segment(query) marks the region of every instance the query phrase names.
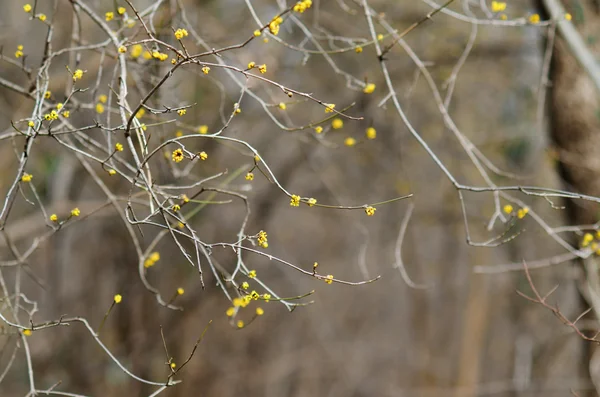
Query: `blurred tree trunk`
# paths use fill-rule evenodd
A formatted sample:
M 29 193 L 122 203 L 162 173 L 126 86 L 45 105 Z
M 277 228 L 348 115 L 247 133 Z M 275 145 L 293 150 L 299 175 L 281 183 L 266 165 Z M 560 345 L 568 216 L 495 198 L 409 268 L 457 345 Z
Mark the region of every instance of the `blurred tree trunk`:
M 600 196 L 600 114 L 600 103 L 597 89 L 585 71 L 571 54 L 567 45 L 562 37 L 558 37 L 555 43 L 550 79 L 551 89 L 550 116 L 550 131 L 554 143 L 559 172 L 568 190 L 592 196 Z M 564 2 L 566 10 L 573 15 L 573 22 L 590 49 L 597 59 L 600 54 L 600 27 L 599 2 L 592 0 L 570 0 Z M 580 263 L 582 274 L 580 278 L 579 287 L 596 317 L 600 314 L 600 305 L 597 297 L 600 290 L 597 259 L 592 257 Z M 597 203 L 580 200 L 568 200 L 567 205 L 568 211 L 568 223 L 580 225 L 595 225 L 600 219 L 600 209 Z M 596 388 L 600 387 L 600 357 L 595 346 L 587 345 L 589 352 L 582 361 L 586 363 Z

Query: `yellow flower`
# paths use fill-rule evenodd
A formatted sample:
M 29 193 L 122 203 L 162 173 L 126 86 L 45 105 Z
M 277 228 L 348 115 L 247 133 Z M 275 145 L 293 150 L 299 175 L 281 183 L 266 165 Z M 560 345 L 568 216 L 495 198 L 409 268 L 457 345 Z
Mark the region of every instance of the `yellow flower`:
M 46 99 L 50 99 L 51 97 L 51 91 L 46 91 L 44 94 L 44 98 Z
M 134 58 L 138 58 L 143 52 L 143 46 L 139 44 L 138 44 L 131 46 L 131 57 Z
M 226 312 L 226 314 L 228 317 L 232 317 L 233 316 L 235 312 L 235 308 L 233 307 L 229 307 Z
M 286 104 L 282 102 L 280 102 L 278 106 L 281 110 L 286 110 Z
M 114 302 L 117 304 L 121 303 L 122 299 L 122 296 L 120 294 L 116 294 L 114 297 Z
M 124 150 L 124 148 L 122 144 L 120 143 L 116 143 L 115 146 L 115 150 L 120 152 Z
M 39 20 L 43 22 L 46 21 L 47 18 L 45 14 L 41 13 L 43 14 L 40 14 L 37 16 Z
M 105 113 L 104 112 L 104 105 L 101 103 L 97 103 L 95 107 L 96 112 L 99 114 Z
M 32 332 L 30 329 L 24 329 L 26 330 L 22 330 L 24 331 L 22 332 L 24 336 L 31 336 Z
M 58 221 L 58 218 L 56 214 L 51 214 L 53 215 L 50 215 L 49 219 L 51 220 L 49 221 L 56 222 Z
M 377 36 L 377 40 L 379 41 L 383 40 L 384 37 L 383 34 L 378 34 Z
M 136 114 L 135 117 L 139 119 L 144 116 L 145 113 L 145 109 L 141 108 L 140 108 Z
M 176 368 L 176 364 L 175 362 L 171 362 L 170 364 L 170 368 L 174 369 Z
M 264 293 L 262 297 L 265 302 L 269 302 L 271 298 L 271 295 L 267 293 Z
M 299 206 L 300 200 L 300 196 L 296 195 L 292 195 L 291 198 L 290 202 L 290 206 L 297 207 Z
M 371 140 L 376 138 L 376 129 L 373 127 L 369 127 L 368 129 L 367 127 L 365 134 L 367 138 L 367 139 Z
M 76 80 L 81 79 L 84 73 L 84 71 L 80 69 L 77 69 L 73 74 L 72 79 L 73 77 L 73 81 L 78 81 Z
M 244 327 L 244 322 L 242 320 L 238 320 L 236 324 L 237 324 L 237 327 L 241 329 L 242 328 Z
M 264 314 L 264 310 L 260 307 L 257 307 L 256 310 L 256 315 L 258 316 L 262 316 Z
M 265 64 L 263 64 L 259 66 L 259 71 L 261 74 L 265 74 L 267 71 L 267 65 Z
M 332 284 L 333 280 L 333 275 L 327 275 L 325 279 L 323 280 L 328 284 Z
M 15 51 L 15 58 L 19 58 L 23 56 L 24 55 L 22 50 L 23 46 L 19 46 L 20 48 Z
M 333 112 L 336 105 L 334 104 L 329 104 L 325 103 L 323 104 L 325 107 L 325 113 L 329 113 Z
M 565 20 L 570 21 L 572 20 L 572 15 L 570 13 L 566 13 L 564 16 Z
M 367 216 L 373 216 L 375 214 L 376 208 L 375 208 L 371 206 L 367 206 L 365 209 L 365 214 L 366 212 Z
M 363 48 L 361 46 L 357 46 L 355 49 L 356 54 L 357 53 L 361 53 L 363 52 Z
M 532 24 L 536 24 L 540 22 L 540 18 L 539 14 L 534 14 L 529 17 L 529 22 Z
M 34 121 L 30 120 L 29 122 L 28 120 L 28 126 L 32 128 L 36 125 L 35 124 Z
M 258 243 L 260 247 L 267 248 L 268 246 L 268 237 L 266 232 L 262 230 L 258 233 L 257 243 Z
M 184 203 L 188 203 L 190 201 L 189 197 L 185 194 L 184 193 L 181 197 L 181 199 L 182 199 Z
M 317 202 L 318 201 L 314 198 L 309 198 L 307 202 L 308 206 L 310 207 L 314 206 Z
M 148 60 L 151 59 L 152 59 L 152 52 L 151 54 L 148 50 L 144 51 L 142 55 L 144 59 Z
M 519 219 L 523 219 L 527 214 L 529 211 L 530 210 L 526 207 L 523 208 L 518 210 L 517 212 L 517 216 Z
M 179 137 L 183 136 L 183 132 L 181 130 L 177 130 L 175 134 L 177 138 L 178 137 Z
M 256 29 L 253 33 L 254 37 L 258 37 L 261 36 L 261 31 L 257 29 L 257 31 Z
M 114 17 L 114 13 L 112 12 L 106 12 L 105 15 L 105 20 L 107 21 L 111 21 Z
M 68 118 L 70 117 L 70 111 L 66 110 L 61 113 L 63 117 Z
M 254 157 L 254 161 L 257 162 L 257 163 L 261 161 L 261 159 L 259 155 L 257 153 Z
M 125 14 L 126 10 L 125 7 L 118 7 L 117 11 L 119 15 L 121 15 Z
M 27 13 L 31 12 L 32 10 L 32 6 L 30 4 L 26 4 L 23 6 L 23 10 Z
M 108 173 L 110 176 L 114 176 L 116 174 L 116 170 L 112 169 L 111 168 L 108 172 Z
M 187 110 L 185 109 L 181 109 L 176 112 L 180 115 L 178 116 L 182 116 L 186 114 Z
M 254 174 L 252 172 L 248 172 L 245 177 L 246 180 L 251 181 L 254 179 Z
M 343 126 L 343 120 L 340 118 L 336 118 L 332 120 L 332 128 L 335 129 L 341 129 Z
M 376 87 L 376 85 L 372 83 L 368 83 L 370 84 L 367 84 L 363 90 L 363 91 L 365 94 L 369 94 L 373 93 Z
M 177 39 L 177 40 L 181 40 L 183 38 L 188 36 L 188 33 L 186 29 L 180 29 L 182 28 L 175 30 L 174 34 Z
M 160 253 L 158 252 L 152 252 L 149 256 L 145 261 L 144 263 L 144 267 L 147 268 L 152 267 L 156 262 L 160 260 Z
M 321 126 L 318 126 L 313 129 L 316 131 L 314 132 L 318 134 L 322 133 L 323 129 Z
M 209 157 L 208 156 L 206 152 L 203 151 L 199 153 L 199 155 L 200 159 L 204 161 L 205 160 Z
M 71 216 L 77 217 L 80 216 L 81 213 L 79 209 L 76 207 L 71 210 Z
M 256 277 L 257 273 L 256 270 L 250 270 L 248 273 L 248 277 L 252 279 Z
M 513 206 L 509 204 L 508 204 L 503 207 L 503 211 L 507 214 L 511 214 L 513 211 Z
M 201 134 L 207 134 L 208 130 L 208 126 L 206 125 L 202 125 L 198 127 L 198 132 Z
M 21 179 L 22 182 L 31 182 L 31 181 L 33 177 L 31 174 L 25 173 L 24 173 Z
M 176 204 L 175 204 L 172 206 L 172 210 L 175 212 L 177 212 L 181 209 L 180 205 Z
M 177 163 L 181 162 L 184 158 L 184 154 L 182 149 L 180 147 L 172 152 L 172 160 Z
M 274 20 L 269 23 L 269 29 L 270 33 L 274 35 L 278 35 L 280 28 L 279 22 L 278 24 L 276 20 Z
M 252 61 L 248 63 L 247 68 L 249 69 L 253 69 L 256 65 L 257 64 L 253 61 Z
M 118 48 L 118 52 L 121 53 L 125 53 L 127 52 L 127 48 L 124 46 L 119 46 Z
M 245 289 L 246 291 L 249 287 L 249 283 L 248 282 L 244 282 L 241 284 L 241 288 Z
M 62 103 L 58 103 L 56 106 L 57 111 L 58 110 L 62 109 L 63 105 Z
M 492 12 L 500 12 L 505 10 L 506 8 L 506 3 L 504 2 L 496 1 L 492 1 L 491 6 Z
M 206 76 L 209 73 L 210 69 L 211 68 L 207 66 L 203 66 L 205 67 L 202 67 L 202 71 Z
M 184 290 L 183 288 L 179 287 L 177 290 L 177 294 L 179 295 L 183 295 L 185 291 Z
M 351 147 L 355 145 L 356 143 L 356 139 L 352 137 L 348 137 L 344 140 L 344 144 L 349 147 Z

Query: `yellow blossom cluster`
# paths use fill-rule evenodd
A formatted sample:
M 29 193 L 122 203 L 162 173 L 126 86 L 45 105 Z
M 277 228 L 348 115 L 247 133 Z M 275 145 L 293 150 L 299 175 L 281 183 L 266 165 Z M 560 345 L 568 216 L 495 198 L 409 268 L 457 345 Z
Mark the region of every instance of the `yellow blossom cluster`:
M 297 207 L 299 206 L 300 202 L 300 196 L 296 195 L 291 195 L 290 204 L 290 206 Z
M 312 0 L 302 0 L 304 1 L 299 1 L 294 5 L 293 9 L 295 12 L 302 13 L 312 6 Z
M 283 23 L 283 19 L 281 16 L 277 16 L 273 18 L 269 24 L 269 30 L 271 34 L 275 35 L 279 34 L 280 24 Z
M 172 160 L 177 163 L 181 162 L 184 158 L 184 154 L 182 149 L 180 147 L 172 152 Z
M 257 242 L 259 246 L 260 246 L 263 248 L 268 248 L 268 238 L 267 233 L 263 230 L 261 230 L 258 234 Z
M 529 208 L 525 207 L 518 209 L 516 215 L 518 219 L 522 219 L 528 214 L 529 210 Z M 513 214 L 514 209 L 512 205 L 508 204 L 503 207 L 503 212 L 507 214 Z
M 166 61 L 164 60 L 168 59 L 168 54 L 159 52 L 160 51 L 154 51 L 151 53 L 152 57 L 161 61 Z
M 177 40 L 180 40 L 188 36 L 188 32 L 186 29 L 178 28 L 174 33 L 175 36 Z
M 496 1 L 492 1 L 491 6 L 491 11 L 495 13 L 505 11 L 507 5 L 506 2 Z
M 147 268 L 154 266 L 156 262 L 158 262 L 160 259 L 160 253 L 158 252 L 152 252 L 149 256 L 144 262 L 144 267 Z

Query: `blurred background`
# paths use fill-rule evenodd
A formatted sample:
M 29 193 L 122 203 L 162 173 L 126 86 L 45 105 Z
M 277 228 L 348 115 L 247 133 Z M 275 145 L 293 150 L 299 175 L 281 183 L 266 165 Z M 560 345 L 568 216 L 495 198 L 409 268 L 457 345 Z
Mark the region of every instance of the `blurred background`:
M 391 101 L 361 1 L 314 1 L 309 11 L 285 17 L 277 38 L 265 33 L 245 46 L 221 53 L 220 62 L 244 69 L 250 60 L 269 67 L 265 77 L 348 111 L 342 128 L 333 129 L 328 119 L 319 135 L 311 128 L 289 131 L 281 128 L 273 119 L 291 129 L 324 119 L 323 107 L 296 94 L 292 99 L 274 85 L 214 66 L 206 76 L 197 64 L 182 66 L 147 103 L 154 109 L 192 104 L 185 116 L 147 113 L 139 119 L 148 126 L 151 148 L 180 134 L 197 136 L 184 142 L 191 152 L 206 151 L 209 157 L 186 175 L 169 158 L 173 145 L 149 162 L 156 184 L 187 185 L 227 170 L 228 174 L 206 183 L 247 195 L 250 212 L 246 234 L 269 233 L 269 253 L 309 271 L 317 261 L 320 273 L 355 282 L 381 276 L 375 283 L 356 286 L 325 283 L 260 255 L 244 254 L 245 264 L 281 297 L 299 296 L 314 290 L 293 313 L 279 302 L 253 302 L 232 320 L 225 313 L 231 305 L 203 259 L 205 287 L 169 235 L 152 250 L 160 253 L 160 261 L 145 271 L 148 280 L 168 300 L 179 287 L 186 291 L 174 301 L 183 311 L 161 307 L 139 278 L 138 255 L 123 220 L 128 195 L 142 197 L 122 175 L 109 176 L 96 161 L 75 156 L 73 146 L 85 152 L 96 150 L 88 141 L 39 136 L 34 141 L 26 167 L 46 214 L 23 182 L 3 227 L 0 243 L 3 314 L 9 316 L 8 302 L 20 293 L 38 304 L 33 323 L 57 320 L 61 315 L 85 317 L 97 330 L 116 293 L 124 297 L 105 320 L 100 338 L 122 364 L 139 377 L 162 383 L 169 374 L 160 327 L 174 362 L 184 363 L 208 323 L 213 320 L 190 362 L 174 377 L 184 382 L 161 393 L 166 396 L 594 396 L 594 346 L 580 338 L 547 310 L 516 294 L 532 292 L 523 271 L 498 271 L 498 265 L 540 260 L 569 252 L 547 231 L 574 224 L 561 237 L 577 246 L 584 225 L 597 222 L 598 205 L 587 202 L 564 202 L 508 192 L 529 207 L 532 215 L 487 226 L 497 209 L 494 192 L 462 192 L 471 241 L 484 242 L 504 233 L 504 244 L 469 245 L 458 191 L 412 135 Z M 449 92 L 448 112 L 458 130 L 504 173 L 489 172 L 495 185 L 531 185 L 570 190 L 596 196 L 598 104 L 595 90 L 560 38 L 555 41 L 551 66 L 545 58 L 549 26 L 526 22 L 533 13 L 549 18 L 538 2 L 508 2 L 505 12 L 492 13 L 491 2 L 458 0 L 406 36 L 406 43 L 424 64 L 444 99 Z M 0 36 L 3 48 L 0 72 L 0 194 L 5 198 L 17 174 L 25 139 L 14 132 L 11 121 L 24 128 L 37 102 L 28 96 L 43 80 L 35 78 L 42 62 L 51 23 L 50 51 L 99 44 L 96 48 L 55 54 L 47 70 L 49 104 L 64 102 L 73 84 L 65 66 L 86 70 L 71 106 L 70 122 L 78 129 L 98 123 L 115 128 L 120 125 L 115 95 L 118 85 L 114 47 L 102 43 L 109 37 L 84 11 L 74 14 L 71 1 L 37 1 L 35 12 L 47 14 L 46 24 L 23 11 L 24 1 L 0 1 Z M 149 396 L 158 388 L 131 379 L 109 358 L 80 323 L 35 331 L 27 338 L 36 389 L 44 390 L 61 381 L 55 390 L 90 396 Z M 137 0 L 134 4 L 139 11 L 153 7 L 150 27 L 159 39 L 175 45 L 172 28 L 188 26 L 190 54 L 214 48 L 243 43 L 259 27 L 291 3 L 273 1 L 190 0 L 153 2 Z M 445 121 L 427 79 L 400 44 L 384 56 L 399 103 L 416 131 L 457 180 L 466 186 L 489 186 Z M 595 293 L 587 278 L 596 264 L 566 261 L 531 271 L 535 284 L 543 294 L 558 284 L 552 300 L 570 320 L 586 310 Z M 412 198 L 379 206 L 373 217 L 363 211 L 289 205 L 290 199 L 257 169 L 252 182 L 243 177 L 254 165 L 249 149 L 197 134 L 197 126 L 206 125 L 210 134 L 222 128 L 245 85 L 264 105 L 247 92 L 223 135 L 251 143 L 287 191 L 331 205 L 358 206 L 412 194 Z M 235 242 L 245 213 L 244 201 L 218 194 L 212 200 L 233 200 L 227 204 L 203 205 L 189 223 L 203 242 Z M 31 389 L 25 350 L 16 329 L 0 322 L 0 396 L 25 396 Z M 432 11 L 432 1 L 368 1 L 377 14 L 375 32 L 384 34 L 383 47 L 394 42 L 384 25 L 402 31 Z M 128 103 L 136 106 L 172 65 L 131 56 L 128 46 Z M 127 18 L 136 18 L 127 2 L 84 0 L 103 20 L 111 9 L 118 16 L 107 24 L 130 42 L 147 38 L 140 26 L 125 29 L 116 7 L 127 7 Z M 593 52 L 596 45 L 596 6 L 592 0 L 563 2 Z M 230 249 L 214 248 L 212 253 L 223 274 L 234 270 L 237 259 Z M 53 212 L 64 220 L 75 206 L 83 215 L 56 232 L 46 219 Z M 147 225 L 133 228 L 144 251 L 161 229 Z M 79 132 L 106 144 L 108 132 L 93 128 Z M 119 212 L 109 204 L 102 186 L 121 199 Z M 579 323 L 583 330 L 597 329 L 594 312 Z M 27 326 L 32 305 L 24 301 L 20 324 Z M 112 97 L 101 114 L 95 106 L 100 95 Z M 322 51 L 354 47 L 362 42 L 364 51 Z M 377 85 L 373 94 L 362 93 L 365 82 Z M 375 140 L 364 137 L 368 126 L 377 129 Z M 24 64 L 12 54 L 23 44 Z M 120 157 L 134 165 L 129 146 Z M 115 131 L 111 142 L 123 141 L 123 131 Z M 256 305 L 266 312 L 251 322 Z M 7 81 L 24 88 L 25 93 L 8 87 Z M 238 330 L 237 319 L 251 323 Z M 201 58 L 217 65 L 216 56 Z M 358 143 L 347 147 L 349 136 Z

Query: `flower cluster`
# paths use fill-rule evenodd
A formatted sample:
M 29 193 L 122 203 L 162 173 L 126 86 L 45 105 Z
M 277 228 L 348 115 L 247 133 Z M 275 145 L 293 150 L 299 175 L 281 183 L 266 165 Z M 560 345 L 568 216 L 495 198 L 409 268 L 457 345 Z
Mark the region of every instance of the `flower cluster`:
M 300 196 L 296 195 L 292 195 L 290 201 L 290 206 L 297 207 L 299 206 L 300 202 Z
M 258 234 L 257 241 L 258 245 L 262 247 L 263 248 L 268 248 L 268 238 L 267 233 L 263 230 L 261 230 Z
M 501 12 L 505 10 L 507 5 L 506 6 L 506 2 L 494 1 L 492 1 L 491 6 L 492 12 L 497 13 L 497 12 Z
M 186 29 L 178 28 L 174 33 L 175 36 L 177 40 L 180 40 L 188 36 L 188 32 Z
M 184 158 L 184 154 L 182 149 L 180 147 L 172 152 L 172 160 L 177 163 L 181 162 Z
M 276 35 L 279 33 L 280 25 L 282 22 L 283 24 L 283 18 L 280 16 L 275 16 L 269 24 L 269 32 L 270 30 L 271 34 Z
M 518 209 L 516 215 L 518 219 L 522 219 L 528 214 L 529 210 L 529 208 L 525 207 Z M 513 206 L 509 204 L 508 204 L 503 207 L 503 212 L 504 212 L 509 215 L 512 215 L 514 210 Z
M 304 1 L 299 1 L 294 5 L 293 9 L 295 12 L 302 13 L 312 6 L 312 0 L 302 0 Z
M 158 262 L 160 259 L 160 253 L 158 252 L 152 252 L 149 256 L 144 262 L 144 267 L 147 268 L 154 266 L 156 262 Z

